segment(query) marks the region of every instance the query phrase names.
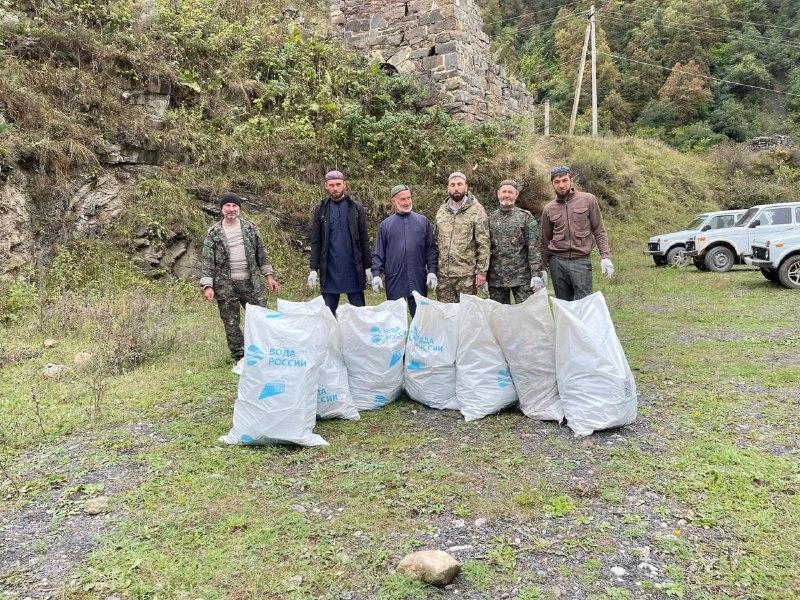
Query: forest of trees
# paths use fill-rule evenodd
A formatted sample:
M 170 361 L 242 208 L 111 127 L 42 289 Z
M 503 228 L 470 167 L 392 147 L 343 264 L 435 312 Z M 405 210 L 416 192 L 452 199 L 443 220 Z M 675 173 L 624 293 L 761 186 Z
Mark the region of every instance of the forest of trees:
M 601 130 L 658 137 L 682 149 L 702 149 L 728 138 L 739 142 L 756 135 L 785 134 L 800 136 L 800 3 L 795 0 L 600 0 L 596 1 L 599 123 Z M 480 0 L 487 32 L 491 35 L 494 59 L 507 67 L 542 99 L 551 102 L 551 129 L 555 132 L 567 129 L 590 1 L 568 2 L 549 0 Z M 589 72 L 586 68 L 577 131 L 585 131 L 590 127 Z

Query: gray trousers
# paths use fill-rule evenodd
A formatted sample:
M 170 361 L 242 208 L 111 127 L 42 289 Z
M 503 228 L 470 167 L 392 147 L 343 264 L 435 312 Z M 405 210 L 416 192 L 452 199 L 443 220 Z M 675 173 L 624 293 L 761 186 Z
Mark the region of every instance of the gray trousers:
M 592 266 L 590 256 L 568 259 L 555 256 L 551 256 L 549 262 L 549 268 L 556 298 L 569 301 L 578 300 L 592 294 Z

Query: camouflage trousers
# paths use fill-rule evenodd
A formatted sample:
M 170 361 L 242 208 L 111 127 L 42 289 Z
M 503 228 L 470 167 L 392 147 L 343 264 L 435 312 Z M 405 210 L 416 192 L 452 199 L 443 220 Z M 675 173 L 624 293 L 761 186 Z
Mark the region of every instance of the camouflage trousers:
M 532 289 L 528 284 L 519 286 L 501 287 L 489 286 L 489 298 L 503 304 L 511 304 L 511 297 L 513 296 L 515 304 L 520 304 L 533 294 Z
M 456 303 L 459 302 L 459 293 L 476 294 L 474 276 L 458 277 L 446 277 L 442 276 L 438 278 L 438 285 L 436 289 L 437 299 L 442 302 Z
M 240 313 L 247 303 L 265 306 L 265 302 L 263 296 L 255 294 L 251 280 L 233 280 L 230 285 L 214 289 L 220 316 L 224 325 L 227 344 L 232 358 L 237 361 L 244 356 L 244 339 L 240 324 Z

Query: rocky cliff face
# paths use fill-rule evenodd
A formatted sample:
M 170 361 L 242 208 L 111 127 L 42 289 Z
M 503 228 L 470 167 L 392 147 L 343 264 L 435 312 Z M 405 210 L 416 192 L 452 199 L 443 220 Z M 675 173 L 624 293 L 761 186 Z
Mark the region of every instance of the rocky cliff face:
M 78 174 L 54 191 L 38 165 L 15 165 L 0 157 L 0 276 L 12 276 L 28 267 L 46 263 L 57 245 L 74 238 L 97 238 L 109 234 L 115 218 L 123 212 L 141 178 L 158 176 L 163 158 L 158 152 L 130 146 L 124 140 L 100 140 L 99 165 L 90 169 L 90 174 Z M 136 262 L 150 277 L 177 276 L 193 279 L 197 276 L 198 250 L 184 231 L 156 231 L 146 226 L 134 232 L 128 244 Z M 131 119 L 141 119 L 156 131 L 163 122 L 170 105 L 171 86 L 169 80 L 153 77 L 143 89 L 119 89 L 119 99 Z M 0 124 L 5 122 L 4 105 L 0 102 Z

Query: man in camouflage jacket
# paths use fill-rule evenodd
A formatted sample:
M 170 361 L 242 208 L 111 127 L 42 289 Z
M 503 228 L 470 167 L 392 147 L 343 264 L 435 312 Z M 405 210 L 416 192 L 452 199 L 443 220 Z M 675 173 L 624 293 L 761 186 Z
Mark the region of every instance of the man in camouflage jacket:
M 468 191 L 466 177 L 463 173 L 455 172 L 448 177 L 448 199 L 439 209 L 435 218 L 435 232 L 439 256 L 437 298 L 444 302 L 458 302 L 460 293 L 476 294 L 476 288 L 482 288 L 486 282 L 486 275 L 489 265 L 490 245 L 486 213 L 483 207 Z
M 252 222 L 240 217 L 241 198 L 233 192 L 226 192 L 219 199 L 223 219 L 210 227 L 202 248 L 200 285 L 203 289 L 203 296 L 209 302 L 217 301 L 220 316 L 223 322 L 229 351 L 235 362 L 244 356 L 244 340 L 240 325 L 240 308 L 244 308 L 247 303 L 264 306 L 264 288 L 261 278 L 265 275 L 269 290 L 275 292 L 280 288 L 273 275 L 273 270 L 268 258 L 260 232 Z
M 497 192 L 499 208 L 488 216 L 491 245 L 490 261 L 487 280 L 491 299 L 506 304 L 510 304 L 512 295 L 516 304 L 523 302 L 534 292 L 544 287 L 544 280 L 540 275 L 539 230 L 538 223 L 531 213 L 517 206 L 516 201 L 519 193 L 517 183 L 511 180 L 503 180 Z

